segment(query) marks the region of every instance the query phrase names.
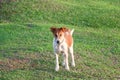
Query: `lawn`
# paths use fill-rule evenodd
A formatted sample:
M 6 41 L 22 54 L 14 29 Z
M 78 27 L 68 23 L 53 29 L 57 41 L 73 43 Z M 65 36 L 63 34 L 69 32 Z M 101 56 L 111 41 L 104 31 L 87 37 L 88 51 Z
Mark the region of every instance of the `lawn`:
M 82 79 L 88 80 L 93 79 L 103 79 L 108 80 L 110 79 L 115 80 L 120 79 L 120 13 L 120 1 L 118 0 L 65 0 L 67 1 L 61 0 L 51 0 L 53 1 L 47 0 L 12 0 L 8 1 L 6 0 L 1 2 L 0 17 L 0 80 L 38 80 L 43 79 L 47 80 L 52 79 L 50 80 Z M 53 51 L 52 44 L 53 36 L 50 30 L 51 25 L 52 26 L 60 27 L 65 26 L 71 29 L 75 28 L 75 32 L 73 33 L 74 43 L 74 51 L 76 67 L 70 67 L 70 71 L 66 71 L 61 64 L 62 60 L 62 56 L 60 56 L 60 71 L 57 72 L 54 70 L 55 66 L 55 57 Z

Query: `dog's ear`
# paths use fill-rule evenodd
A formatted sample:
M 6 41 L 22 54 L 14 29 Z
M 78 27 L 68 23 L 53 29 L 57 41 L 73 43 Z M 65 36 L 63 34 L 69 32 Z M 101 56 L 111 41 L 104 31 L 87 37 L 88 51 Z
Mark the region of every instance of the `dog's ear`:
M 70 30 L 64 27 L 59 28 L 64 32 L 68 32 L 66 31 Z
M 50 28 L 50 29 L 52 33 L 56 33 L 55 32 L 57 28 L 53 27 Z

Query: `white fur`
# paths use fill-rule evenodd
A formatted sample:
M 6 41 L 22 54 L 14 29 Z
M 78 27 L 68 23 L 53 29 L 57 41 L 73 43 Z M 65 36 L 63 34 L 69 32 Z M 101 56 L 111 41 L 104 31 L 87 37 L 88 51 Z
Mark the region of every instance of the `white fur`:
M 72 35 L 74 31 L 74 29 L 72 29 L 70 33 Z
M 68 51 L 71 55 L 72 60 L 71 64 L 74 68 L 75 66 L 74 58 L 73 51 L 73 42 L 72 44 L 69 48 L 67 44 L 65 41 L 65 40 L 64 38 L 60 44 L 57 44 L 55 37 L 53 40 L 53 45 L 54 51 L 56 58 L 56 65 L 55 70 L 58 71 L 59 71 L 59 63 L 58 56 L 59 58 L 59 53 L 63 53 L 63 59 L 64 57 L 63 62 L 63 66 L 65 66 L 65 69 L 68 70 L 69 70 L 68 57 Z M 74 30 L 73 29 L 70 33 L 72 36 L 72 34 Z

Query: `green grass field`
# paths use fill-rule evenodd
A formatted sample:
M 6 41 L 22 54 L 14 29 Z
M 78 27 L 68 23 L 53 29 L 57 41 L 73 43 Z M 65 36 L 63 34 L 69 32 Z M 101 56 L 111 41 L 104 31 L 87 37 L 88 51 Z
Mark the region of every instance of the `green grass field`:
M 65 79 L 71 80 L 75 79 L 86 80 L 120 80 L 120 13 L 120 0 L 5 0 L 0 2 L 0 80 L 67 80 Z M 55 65 L 55 58 L 52 46 L 53 36 L 50 30 L 51 25 L 52 26 L 60 27 L 65 26 L 70 29 L 74 28 L 75 30 L 73 35 L 74 39 L 74 51 L 76 67 L 70 67 L 70 71 L 66 71 L 61 64 L 62 60 L 62 56 L 60 56 L 60 71 L 58 72 L 54 71 Z

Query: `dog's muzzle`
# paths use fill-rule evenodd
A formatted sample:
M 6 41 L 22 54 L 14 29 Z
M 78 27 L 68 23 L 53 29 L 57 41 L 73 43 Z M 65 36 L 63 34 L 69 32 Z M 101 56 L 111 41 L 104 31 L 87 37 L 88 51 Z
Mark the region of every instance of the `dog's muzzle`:
M 61 42 L 57 40 L 57 44 L 59 44 Z

